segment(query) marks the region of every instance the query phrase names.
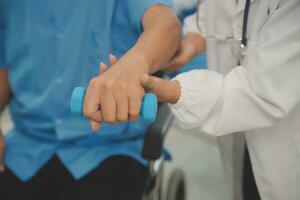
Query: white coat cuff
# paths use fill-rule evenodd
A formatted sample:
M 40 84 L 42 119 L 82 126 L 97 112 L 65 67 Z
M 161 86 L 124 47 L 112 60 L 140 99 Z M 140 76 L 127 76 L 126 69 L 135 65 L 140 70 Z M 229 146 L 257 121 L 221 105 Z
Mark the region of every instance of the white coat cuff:
M 188 72 L 180 74 L 173 79 L 179 82 L 181 87 L 181 94 L 179 99 L 176 104 L 169 104 L 171 110 L 175 117 L 178 121 L 180 126 L 187 129 L 193 128 L 201 126 L 211 112 L 222 93 L 223 79 L 222 75 L 215 72 L 210 71 L 206 70 L 193 70 Z

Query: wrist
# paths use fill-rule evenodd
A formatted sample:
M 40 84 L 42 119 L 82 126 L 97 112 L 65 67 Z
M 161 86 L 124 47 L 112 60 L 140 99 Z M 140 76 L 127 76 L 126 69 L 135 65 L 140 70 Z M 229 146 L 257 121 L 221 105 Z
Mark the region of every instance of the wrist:
M 124 59 L 128 60 L 129 64 L 129 67 L 133 68 L 138 71 L 142 73 L 143 74 L 150 74 L 151 72 L 151 64 L 152 64 L 148 58 L 147 57 L 147 56 L 142 53 L 138 52 L 137 50 L 131 49 L 128 53 L 128 54 L 124 56 Z
M 148 56 L 146 56 L 142 54 L 138 54 L 137 52 L 136 56 L 138 65 L 135 65 L 138 67 L 143 69 L 143 71 L 149 74 L 151 73 L 151 66 L 152 64 L 147 57 Z

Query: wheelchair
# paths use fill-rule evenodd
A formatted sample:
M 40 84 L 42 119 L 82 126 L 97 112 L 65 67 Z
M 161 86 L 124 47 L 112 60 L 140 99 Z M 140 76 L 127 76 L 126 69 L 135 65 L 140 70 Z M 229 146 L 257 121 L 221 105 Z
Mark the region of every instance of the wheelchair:
M 141 155 L 145 159 L 149 161 L 148 169 L 149 173 L 143 198 L 142 200 L 186 200 L 186 185 L 185 178 L 184 174 L 182 170 L 178 169 L 173 170 L 167 182 L 165 196 L 162 190 L 163 182 L 164 164 L 166 161 L 171 159 L 170 156 L 164 156 L 164 152 L 163 148 L 164 140 L 173 120 L 171 112 L 166 104 L 160 104 L 158 110 L 156 121 L 151 125 L 144 137 L 144 144 Z

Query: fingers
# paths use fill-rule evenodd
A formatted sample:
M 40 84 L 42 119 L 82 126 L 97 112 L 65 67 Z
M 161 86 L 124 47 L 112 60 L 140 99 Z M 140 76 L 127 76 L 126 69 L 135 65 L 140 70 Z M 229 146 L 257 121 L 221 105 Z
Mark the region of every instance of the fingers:
M 128 97 L 121 95 L 119 94 L 121 93 L 116 93 L 118 94 L 115 94 L 116 103 L 117 107 L 116 105 L 117 112 L 116 117 L 118 122 L 123 122 L 128 121 L 128 117 L 129 113 L 128 115 L 129 110 L 128 101 Z
M 161 79 L 157 77 L 151 76 L 147 74 L 145 74 L 142 79 L 142 83 L 145 88 L 147 92 L 151 92 L 156 94 L 160 102 L 171 103 L 175 103 L 179 100 L 180 94 L 180 85 L 177 81 L 173 81 Z
M 3 162 L 4 156 L 4 149 L 5 147 L 4 142 L 4 138 L 2 133 L 0 129 L 0 173 L 4 172 L 5 169 L 4 164 L 4 160 Z
M 85 97 L 84 106 L 84 115 L 88 117 L 89 121 L 94 132 L 100 129 L 102 120 L 103 120 L 102 114 L 100 106 L 101 102 L 100 101 L 100 97 L 96 95 L 94 91 L 97 91 L 96 80 L 96 78 L 95 78 L 91 80 L 91 81 Z M 99 68 L 99 75 L 100 75 L 107 71 L 108 69 L 107 65 L 105 63 L 101 62 Z M 117 60 L 117 59 L 114 55 L 110 54 L 109 57 L 110 61 L 110 65 L 116 64 Z M 105 114 L 105 119 L 111 119 L 107 121 L 109 121 L 113 118 L 109 115 Z M 101 106 L 106 108 L 104 109 L 107 110 L 106 107 L 109 105 L 104 105 Z
M 177 53 L 174 57 L 165 68 L 166 71 L 176 71 L 187 64 L 187 63 L 193 59 L 193 57 L 197 55 L 197 52 L 194 43 L 189 41 L 183 40 L 181 44 L 181 46 Z
M 108 68 L 107 65 L 102 62 L 101 61 L 100 66 L 99 75 L 103 74 L 106 70 L 107 71 Z
M 109 69 L 104 63 L 100 63 L 100 75 L 97 77 L 91 80 L 90 84 L 87 90 L 84 102 L 84 115 L 88 117 L 93 130 L 97 130 L 101 127 L 101 122 L 115 123 L 127 121 L 128 119 L 132 120 L 136 120 L 139 118 L 139 114 L 141 107 L 141 100 L 145 89 L 140 85 L 140 79 L 142 72 L 131 67 L 132 63 L 125 63 L 119 64 L 117 59 L 112 53 L 109 57 L 110 64 L 115 66 Z M 136 66 L 140 66 L 140 64 L 136 62 Z M 118 67 L 117 65 L 120 65 L 124 67 Z
M 110 66 L 114 65 L 117 61 L 117 58 L 112 54 L 110 54 L 109 57 L 110 62 Z
M 86 93 L 83 106 L 83 112 L 85 116 L 87 116 L 91 124 L 93 131 L 96 131 L 99 126 L 100 129 L 100 126 L 95 124 L 100 123 L 101 123 L 102 119 L 102 114 L 100 110 L 99 109 L 100 101 L 100 97 L 99 93 L 97 89 L 97 80 L 98 79 L 94 78 L 90 81 L 90 83 Z
M 121 99 L 115 97 L 111 91 L 103 91 L 103 93 L 101 94 L 103 97 L 101 103 L 101 108 L 103 116 L 103 120 L 109 123 L 113 123 L 113 124 L 118 122 L 117 113 L 117 108 L 118 102 L 116 102 L 116 98 L 119 102 L 120 100 Z M 117 58 L 112 54 L 109 55 L 110 66 L 112 66 L 117 63 Z M 125 103 L 125 100 L 124 101 Z
M 165 71 L 172 72 L 176 71 L 183 67 L 186 63 L 185 64 L 185 59 L 184 57 L 180 55 L 181 56 L 174 57 L 170 62 L 164 69 Z
M 100 68 L 99 72 L 100 71 L 99 75 L 103 74 L 104 72 L 108 70 L 108 68 L 106 64 L 102 62 L 100 64 Z M 112 54 L 110 54 L 109 57 L 110 62 L 110 66 L 114 65 L 117 61 L 117 58 Z
M 139 119 L 139 115 L 141 107 L 141 98 L 135 97 L 129 97 L 129 119 L 133 121 L 135 121 Z
M 89 119 L 89 121 L 91 125 L 93 132 L 95 132 L 99 130 L 101 126 L 101 123 L 99 122 L 94 121 Z
M 145 89 L 150 92 L 157 93 L 161 93 L 161 92 L 164 88 L 163 89 L 164 85 L 161 85 L 161 88 L 159 84 L 164 82 L 163 81 L 163 80 L 153 76 L 151 76 L 147 74 L 145 74 L 142 78 L 142 83 Z
M 113 94 L 111 89 L 102 89 L 101 92 L 100 97 L 101 95 L 101 103 L 100 101 L 102 115 L 103 119 L 103 121 L 114 124 L 115 123 L 117 122 L 116 115 L 116 105 L 115 98 Z

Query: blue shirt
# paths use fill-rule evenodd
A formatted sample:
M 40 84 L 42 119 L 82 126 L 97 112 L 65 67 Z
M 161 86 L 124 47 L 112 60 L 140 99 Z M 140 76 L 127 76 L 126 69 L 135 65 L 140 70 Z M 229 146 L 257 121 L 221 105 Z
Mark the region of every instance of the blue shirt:
M 11 170 L 23 181 L 30 180 L 47 162 L 55 153 L 75 179 L 79 179 L 96 167 L 105 159 L 114 155 L 124 155 L 132 157 L 140 162 L 145 163 L 140 154 L 143 142 L 143 136 L 148 126 L 141 121 L 133 123 L 124 123 L 116 125 L 104 124 L 98 133 L 93 134 L 87 119 L 70 113 L 70 99 L 72 91 L 77 85 L 87 87 L 90 79 L 98 74 L 100 60 L 108 64 L 108 54 L 112 53 L 119 57 L 125 53 L 134 45 L 142 31 L 141 19 L 145 10 L 151 6 L 158 3 L 171 6 L 170 0 L 38 0 L 0 0 L 0 67 L 4 67 L 8 70 L 11 87 L 14 95 L 10 104 L 10 108 L 15 128 L 7 134 L 5 138 L 6 145 L 5 158 L 5 164 Z

